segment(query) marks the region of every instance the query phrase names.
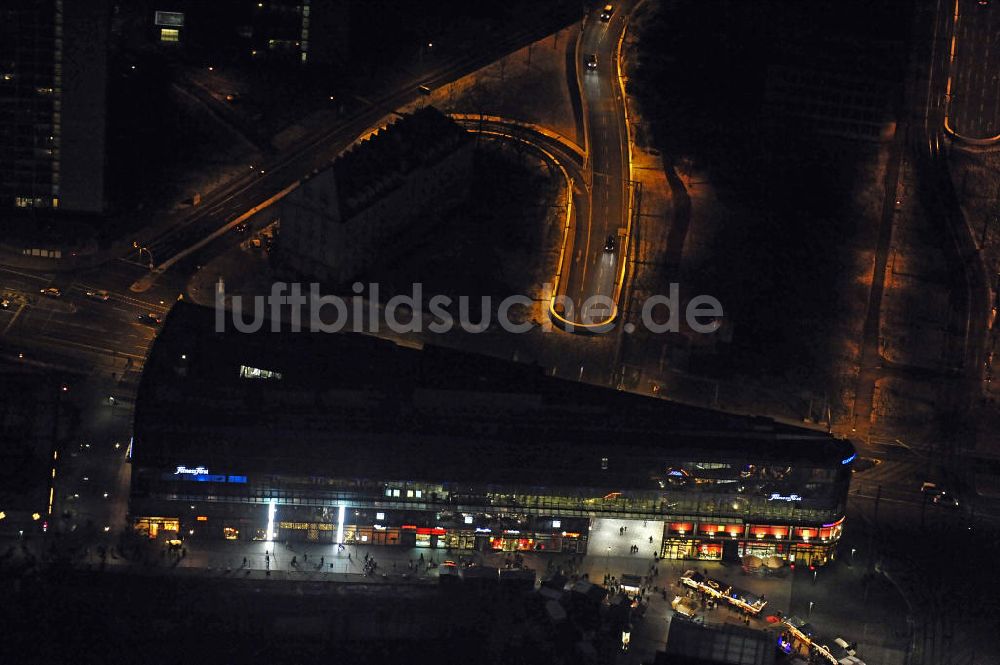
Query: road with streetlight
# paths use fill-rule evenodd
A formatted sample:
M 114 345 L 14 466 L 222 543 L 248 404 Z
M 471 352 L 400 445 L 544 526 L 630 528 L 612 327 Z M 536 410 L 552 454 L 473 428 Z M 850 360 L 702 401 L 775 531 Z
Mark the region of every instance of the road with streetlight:
M 583 219 L 577 224 L 566 294 L 576 306 L 574 321 L 583 321 L 581 307 L 592 297 L 596 305 L 600 302 L 612 303 L 628 246 L 626 234 L 629 193 L 629 147 L 625 108 L 619 75 L 619 45 L 626 26 L 629 3 L 617 5 L 609 20 L 604 20 L 595 13 L 586 18 L 578 45 L 577 69 L 584 109 L 587 138 L 587 159 L 585 172 L 590 196 L 589 219 Z M 599 305 L 588 319 L 599 323 L 614 314 L 618 303 Z

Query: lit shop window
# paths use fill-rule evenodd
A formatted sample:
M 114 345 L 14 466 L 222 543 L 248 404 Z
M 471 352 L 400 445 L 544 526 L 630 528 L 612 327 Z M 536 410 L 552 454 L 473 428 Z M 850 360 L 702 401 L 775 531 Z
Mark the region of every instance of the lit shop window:
M 246 379 L 274 379 L 279 380 L 283 377 L 280 373 L 263 369 L 241 365 L 240 370 L 240 377 Z
M 170 42 L 174 43 L 179 41 L 179 30 L 172 28 L 161 28 L 160 33 L 160 42 Z

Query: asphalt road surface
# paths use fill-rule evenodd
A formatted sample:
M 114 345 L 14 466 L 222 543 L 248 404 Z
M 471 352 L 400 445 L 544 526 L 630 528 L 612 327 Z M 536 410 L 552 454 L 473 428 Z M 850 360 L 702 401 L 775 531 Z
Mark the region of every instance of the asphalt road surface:
M 629 165 L 625 113 L 618 79 L 617 46 L 626 22 L 626 7 L 617 4 L 609 22 L 602 20 L 597 12 L 587 17 L 580 40 L 578 62 L 589 149 L 587 171 L 589 177 L 591 206 L 589 223 L 583 218 L 578 226 L 566 294 L 574 301 L 578 321 L 583 321 L 581 308 L 588 298 L 599 296 L 614 299 L 616 280 L 622 266 Z M 613 313 L 604 308 L 597 315 L 598 321 Z M 596 55 L 597 68 L 588 66 L 587 60 Z M 614 238 L 614 250 L 606 248 L 609 235 Z
M 955 29 L 955 50 L 952 68 L 950 120 L 952 128 L 958 135 L 975 139 L 984 139 L 1000 136 L 1000 2 L 990 0 L 982 5 L 980 0 L 957 0 L 958 20 Z

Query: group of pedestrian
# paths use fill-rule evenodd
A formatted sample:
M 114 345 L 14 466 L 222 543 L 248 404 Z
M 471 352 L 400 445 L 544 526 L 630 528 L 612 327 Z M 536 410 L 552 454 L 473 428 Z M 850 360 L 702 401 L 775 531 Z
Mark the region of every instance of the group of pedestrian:
M 630 554 L 635 554 L 639 552 L 639 548 L 638 546 L 634 544 L 630 546 Z
M 374 575 L 377 569 L 378 565 L 374 557 L 369 555 L 366 551 L 364 558 L 363 571 L 365 576 Z

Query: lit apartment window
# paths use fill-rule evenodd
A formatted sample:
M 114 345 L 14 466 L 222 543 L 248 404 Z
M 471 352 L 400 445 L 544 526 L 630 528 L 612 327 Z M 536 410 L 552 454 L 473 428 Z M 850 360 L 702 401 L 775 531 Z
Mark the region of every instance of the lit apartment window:
M 412 490 L 407 490 L 407 498 L 414 498 L 414 491 Z
M 15 197 L 15 207 L 25 208 L 33 206 L 33 199 L 29 197 L 22 197 L 18 196 L 20 197 Z
M 179 30 L 174 28 L 161 28 L 160 33 L 160 42 L 179 42 Z
M 416 498 L 422 498 L 422 490 L 415 490 L 415 492 L 414 493 Z
M 263 369 L 241 365 L 240 370 L 240 377 L 246 379 L 274 379 L 279 380 L 283 377 L 280 373 Z

